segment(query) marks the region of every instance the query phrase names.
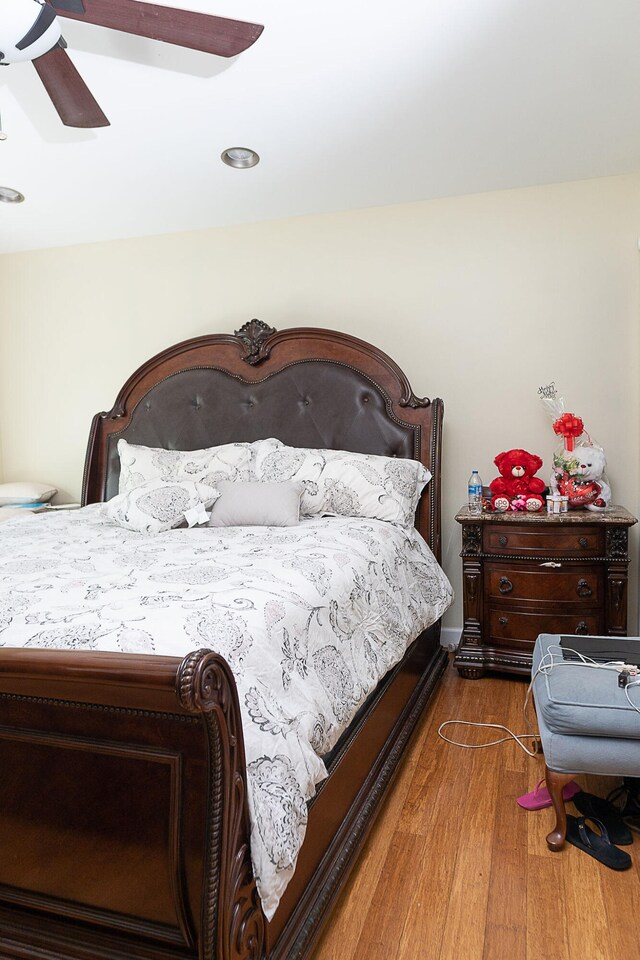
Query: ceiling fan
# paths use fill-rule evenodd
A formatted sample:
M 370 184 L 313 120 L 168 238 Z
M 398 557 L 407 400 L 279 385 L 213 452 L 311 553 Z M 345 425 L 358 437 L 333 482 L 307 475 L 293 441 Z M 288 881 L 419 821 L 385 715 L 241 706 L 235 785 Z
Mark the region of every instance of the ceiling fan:
M 108 126 L 109 122 L 67 54 L 65 42 L 57 15 L 225 57 L 232 57 L 245 50 L 255 42 L 263 31 L 262 25 L 161 6 L 137 0 L 0 0 L 0 65 L 31 60 L 63 123 L 67 126 L 89 128 Z

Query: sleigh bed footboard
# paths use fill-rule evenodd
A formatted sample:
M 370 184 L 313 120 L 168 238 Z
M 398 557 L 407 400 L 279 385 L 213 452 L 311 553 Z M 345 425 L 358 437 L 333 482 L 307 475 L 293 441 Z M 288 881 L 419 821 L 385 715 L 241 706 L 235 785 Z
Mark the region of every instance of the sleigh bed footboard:
M 4 960 L 206 960 L 261 957 L 265 925 L 251 871 L 243 744 L 235 683 L 224 659 L 203 649 L 180 659 L 137 655 L 4 649 L 0 653 L 0 957 Z

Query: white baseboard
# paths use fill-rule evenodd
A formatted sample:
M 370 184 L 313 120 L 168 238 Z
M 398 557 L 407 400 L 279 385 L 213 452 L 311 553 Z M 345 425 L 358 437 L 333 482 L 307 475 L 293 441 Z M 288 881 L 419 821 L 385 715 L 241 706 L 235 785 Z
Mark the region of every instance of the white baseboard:
M 460 642 L 462 630 L 461 628 L 446 627 L 441 629 L 441 645 L 447 650 L 452 652 L 456 650 Z

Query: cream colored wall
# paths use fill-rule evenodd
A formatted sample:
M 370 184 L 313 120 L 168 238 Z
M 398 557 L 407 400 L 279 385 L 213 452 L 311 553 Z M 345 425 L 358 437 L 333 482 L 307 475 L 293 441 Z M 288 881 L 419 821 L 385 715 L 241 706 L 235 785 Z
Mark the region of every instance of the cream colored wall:
M 640 231 L 640 174 L 189 233 L 0 256 L 1 311 L 0 326 L 0 429 L 5 479 L 29 478 L 57 484 L 65 500 L 79 498 L 86 439 L 93 412 L 109 408 L 126 377 L 149 356 L 178 340 L 203 333 L 230 331 L 256 316 L 279 328 L 300 324 L 333 327 L 366 338 L 392 355 L 407 373 L 416 392 L 445 398 L 444 495 L 444 565 L 460 597 L 459 528 L 451 518 L 465 499 L 467 475 L 476 466 L 487 484 L 496 473 L 492 460 L 499 451 L 520 445 L 544 457 L 544 477 L 556 440 L 537 397 L 537 386 L 553 379 L 608 453 L 610 479 L 616 500 L 638 512 L 639 415 L 638 238 Z M 462 624 L 460 598 L 446 620 L 451 628 Z

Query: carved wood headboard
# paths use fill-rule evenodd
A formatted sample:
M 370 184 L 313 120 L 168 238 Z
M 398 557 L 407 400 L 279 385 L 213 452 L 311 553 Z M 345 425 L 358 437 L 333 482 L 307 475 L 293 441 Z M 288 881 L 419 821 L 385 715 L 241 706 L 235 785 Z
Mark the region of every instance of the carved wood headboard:
M 318 328 L 293 328 L 277 332 L 260 320 L 252 320 L 233 335 L 209 335 L 181 342 L 150 359 L 132 374 L 120 391 L 112 409 L 94 416 L 88 444 L 83 483 L 83 504 L 106 500 L 118 493 L 119 463 L 116 443 L 122 436 L 132 443 L 171 449 L 193 450 L 230 442 L 251 441 L 273 436 L 292 446 L 335 449 L 420 459 L 433 474 L 419 505 L 416 524 L 439 561 L 441 557 L 440 530 L 440 467 L 443 402 L 415 397 L 404 373 L 386 354 L 369 344 L 344 333 Z

